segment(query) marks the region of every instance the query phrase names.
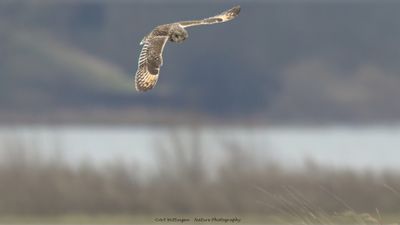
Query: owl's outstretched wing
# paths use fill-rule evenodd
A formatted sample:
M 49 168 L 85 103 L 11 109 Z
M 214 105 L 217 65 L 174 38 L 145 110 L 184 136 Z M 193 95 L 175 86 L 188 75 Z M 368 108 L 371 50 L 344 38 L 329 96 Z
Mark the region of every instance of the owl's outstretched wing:
M 200 20 L 184 21 L 178 22 L 181 26 L 185 28 L 188 27 L 200 25 L 206 25 L 218 23 L 226 22 L 231 20 L 238 16 L 240 12 L 240 6 L 236 6 L 215 16 Z
M 139 57 L 138 64 L 138 68 L 135 77 L 135 87 L 137 91 L 147 91 L 153 88 L 156 84 L 158 79 L 160 68 L 163 62 L 162 55 L 163 50 L 166 42 L 168 40 L 168 36 L 150 36 L 145 38 L 142 42 L 143 42 L 143 46 Z

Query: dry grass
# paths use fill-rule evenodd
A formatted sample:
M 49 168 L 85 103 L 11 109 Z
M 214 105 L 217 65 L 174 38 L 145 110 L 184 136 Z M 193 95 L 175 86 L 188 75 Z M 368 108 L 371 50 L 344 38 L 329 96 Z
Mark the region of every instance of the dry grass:
M 400 173 L 389 171 L 378 173 L 367 171 L 360 172 L 327 168 L 308 161 L 304 170 L 289 170 L 270 160 L 259 160 L 249 154 L 249 150 L 234 143 L 225 143 L 227 156 L 225 161 L 215 172 L 211 178 L 208 174 L 207 161 L 201 140 L 194 134 L 190 145 L 184 145 L 180 136 L 175 134 L 171 136 L 172 149 L 164 149 L 166 145 L 157 146 L 159 167 L 158 172 L 142 180 L 142 171 L 135 165 L 115 161 L 101 167 L 93 166 L 90 162 L 82 163 L 76 167 L 67 164 L 60 156 L 47 159 L 36 149 L 34 144 L 27 146 L 16 141 L 2 142 L 0 158 L 0 216 L 15 215 L 37 216 L 41 217 L 67 215 L 143 215 L 166 214 L 188 215 L 199 214 L 215 214 L 244 215 L 248 214 L 265 215 L 269 221 L 276 223 L 329 224 L 376 224 L 399 223 L 400 201 Z

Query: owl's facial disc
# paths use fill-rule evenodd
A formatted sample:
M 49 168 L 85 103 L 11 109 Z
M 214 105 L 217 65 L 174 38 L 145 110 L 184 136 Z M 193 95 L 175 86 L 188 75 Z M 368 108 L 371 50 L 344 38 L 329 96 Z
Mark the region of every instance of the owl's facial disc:
M 173 42 L 180 43 L 184 41 L 184 40 L 188 38 L 188 34 L 186 30 L 182 29 L 178 29 L 173 32 L 172 33 L 170 36 L 170 41 Z

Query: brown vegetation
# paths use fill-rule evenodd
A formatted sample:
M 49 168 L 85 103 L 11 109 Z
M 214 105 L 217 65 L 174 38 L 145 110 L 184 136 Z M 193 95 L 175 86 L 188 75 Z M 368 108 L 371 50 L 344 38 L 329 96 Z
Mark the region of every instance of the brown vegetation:
M 31 149 L 13 142 L 3 142 L 0 158 L 0 214 L 26 214 L 49 215 L 83 213 L 97 214 L 104 213 L 133 213 L 137 214 L 160 213 L 249 213 L 301 215 L 328 214 L 350 212 L 354 213 L 367 212 L 376 214 L 377 209 L 388 214 L 400 211 L 400 173 L 391 171 L 381 172 L 366 171 L 358 172 L 350 170 L 326 168 L 311 161 L 306 162 L 304 169 L 297 171 L 291 170 L 269 160 L 258 160 L 249 153 L 247 148 L 230 143 L 226 144 L 227 158 L 210 177 L 208 165 L 203 154 L 200 140 L 194 138 L 191 146 L 184 147 L 179 137 L 173 136 L 174 152 L 169 152 L 158 146 L 158 169 L 156 173 L 143 178 L 143 171 L 135 165 L 115 161 L 103 166 L 95 166 L 85 161 L 76 166 L 70 165 L 62 160 L 61 156 L 46 158 L 32 145 Z

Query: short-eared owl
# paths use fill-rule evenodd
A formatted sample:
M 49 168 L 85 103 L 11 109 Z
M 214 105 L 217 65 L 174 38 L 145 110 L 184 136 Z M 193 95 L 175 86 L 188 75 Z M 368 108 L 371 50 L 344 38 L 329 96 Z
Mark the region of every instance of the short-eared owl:
M 153 29 L 148 35 L 144 37 L 140 44 L 143 45 L 138 62 L 138 68 L 135 77 L 135 88 L 139 91 L 148 91 L 154 87 L 158 79 L 160 68 L 163 62 L 162 53 L 165 45 L 168 40 L 172 42 L 181 43 L 188 37 L 188 32 L 184 29 L 187 27 L 202 25 L 206 25 L 225 22 L 233 19 L 240 13 L 240 6 L 236 6 L 213 17 L 200 20 L 184 21 L 168 24 L 160 25 Z

